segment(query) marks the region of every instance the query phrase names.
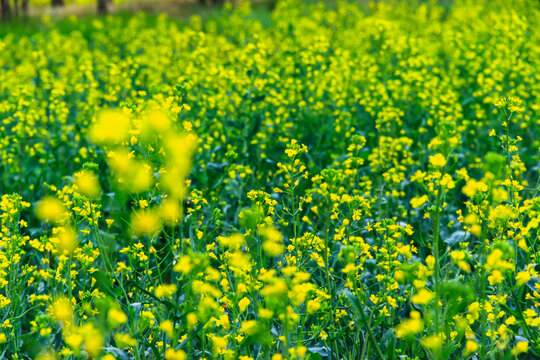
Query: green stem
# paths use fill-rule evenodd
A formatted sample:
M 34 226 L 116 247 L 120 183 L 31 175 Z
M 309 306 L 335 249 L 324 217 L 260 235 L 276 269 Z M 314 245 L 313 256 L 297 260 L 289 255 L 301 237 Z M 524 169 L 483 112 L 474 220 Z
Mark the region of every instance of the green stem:
M 440 215 L 442 211 L 442 201 L 444 193 L 440 185 L 437 191 L 436 206 L 434 218 L 434 229 L 432 249 L 435 261 L 434 268 L 435 301 L 435 314 L 434 329 L 435 335 L 440 336 L 440 311 L 439 307 L 440 291 L 440 273 L 439 252 L 440 230 Z M 441 358 L 440 350 L 435 354 L 435 358 L 437 359 Z

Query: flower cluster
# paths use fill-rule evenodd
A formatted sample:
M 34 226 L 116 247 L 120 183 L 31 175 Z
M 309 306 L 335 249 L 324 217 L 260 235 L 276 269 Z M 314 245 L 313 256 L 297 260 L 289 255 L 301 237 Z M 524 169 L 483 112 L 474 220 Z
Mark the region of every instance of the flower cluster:
M 164 15 L 47 20 L 26 31 L 10 31 L 0 42 L 0 355 L 15 359 L 243 359 L 503 359 L 540 357 L 540 227 L 539 124 L 540 8 L 533 0 L 468 0 L 452 2 L 341 2 L 333 3 L 281 0 L 270 13 L 252 9 L 247 1 L 228 6 L 206 19 L 194 15 L 185 25 Z

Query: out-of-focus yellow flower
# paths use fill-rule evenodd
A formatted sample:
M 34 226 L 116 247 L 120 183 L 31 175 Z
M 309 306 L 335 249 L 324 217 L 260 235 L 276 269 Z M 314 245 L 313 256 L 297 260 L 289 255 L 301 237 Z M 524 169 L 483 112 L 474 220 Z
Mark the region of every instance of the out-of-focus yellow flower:
M 64 335 L 64 340 L 70 347 L 72 349 L 76 351 L 79 351 L 82 344 L 84 340 L 82 336 L 79 333 L 75 332 L 73 333 L 69 333 Z
M 127 318 L 126 314 L 122 311 L 115 308 L 110 308 L 107 314 L 107 320 L 109 325 L 113 328 L 115 328 L 127 322 Z
M 228 344 L 227 337 L 225 336 L 222 337 L 213 335 L 214 336 L 209 335 L 209 337 L 212 343 L 214 356 L 215 355 L 222 354 Z
M 170 348 L 166 350 L 165 355 L 165 359 L 168 360 L 185 360 L 186 358 L 186 353 L 182 350 L 175 350 L 171 348 Z
M 170 129 L 171 122 L 168 116 L 161 110 L 157 109 L 154 109 L 147 112 L 142 121 L 141 133 L 143 137 L 150 137 L 154 134 L 160 134 L 165 132 Z
M 67 323 L 72 321 L 73 317 L 72 307 L 70 302 L 68 299 L 61 297 L 54 302 L 52 306 L 52 313 L 55 320 L 63 323 Z
M 117 343 L 120 347 L 131 347 L 136 346 L 137 342 L 135 339 L 134 339 L 128 334 L 117 333 L 115 336 L 115 339 Z
M 248 298 L 244 297 L 238 303 L 239 309 L 241 313 L 245 312 L 247 308 L 250 304 L 251 302 Z
M 270 256 L 274 257 L 282 254 L 284 250 L 283 239 L 283 235 L 273 226 L 265 226 L 260 232 L 264 239 L 262 246 L 264 251 Z
M 413 310 L 410 314 L 410 318 L 405 320 L 400 324 L 396 328 L 396 336 L 399 338 L 405 338 L 419 333 L 423 330 L 424 326 L 419 312 Z
M 464 355 L 467 356 L 478 351 L 479 347 L 479 345 L 476 341 L 472 340 L 467 340 L 465 346 Z
M 165 200 L 160 204 L 160 208 L 159 213 L 164 222 L 171 225 L 178 224 L 182 218 L 183 212 L 181 205 L 179 201 L 175 199 L 170 198 Z
M 90 199 L 94 199 L 98 198 L 101 193 L 101 189 L 98 178 L 96 175 L 89 171 L 84 170 L 79 172 L 74 175 L 74 183 L 78 192 L 84 195 Z
M 177 286 L 174 284 L 164 284 L 156 287 L 155 291 L 155 295 L 160 298 L 172 298 L 172 297 L 177 290 Z
M 431 292 L 424 288 L 421 288 L 416 294 L 412 296 L 411 300 L 414 304 L 421 305 L 426 305 L 430 303 L 434 298 L 435 295 Z
M 173 337 L 174 330 L 174 326 L 172 322 L 173 321 L 167 320 L 160 322 L 159 328 L 171 338 Z
M 62 202 L 56 198 L 49 196 L 47 196 L 40 201 L 36 206 L 35 211 L 36 215 L 39 219 L 43 221 L 47 221 L 57 223 L 62 221 L 66 215 L 66 210 Z
M 55 352 L 51 350 L 47 350 L 47 351 L 40 353 L 36 358 L 36 360 L 54 360 L 58 359 L 58 358 Z
M 441 168 L 445 166 L 447 162 L 445 158 L 441 153 L 438 153 L 434 155 L 429 157 L 429 161 L 432 166 L 439 168 Z
M 161 228 L 161 222 L 159 217 L 154 211 L 150 210 L 136 211 L 132 216 L 131 223 L 132 228 L 135 235 L 153 235 L 158 232 Z
M 516 343 L 515 347 L 511 351 L 514 356 L 516 356 L 520 354 L 528 352 L 529 344 L 527 341 L 520 341 Z
M 440 350 L 442 346 L 443 342 L 442 340 L 442 336 L 434 334 L 426 337 L 421 340 L 421 344 L 426 348 L 434 352 L 436 352 Z
M 131 154 L 124 150 L 116 150 L 108 153 L 108 162 L 113 171 L 116 180 L 123 190 L 132 193 L 138 193 L 149 189 L 153 182 L 152 169 L 150 165 L 140 160 L 135 160 Z
M 410 201 L 410 203 L 413 209 L 416 209 L 420 207 L 424 204 L 430 201 L 427 195 L 423 195 L 421 196 L 413 197 Z
M 122 143 L 128 139 L 131 128 L 131 120 L 122 110 L 104 110 L 99 113 L 89 129 L 89 137 L 92 142 L 102 145 L 117 145 Z
M 86 323 L 80 328 L 80 332 L 84 339 L 84 345 L 86 350 L 91 357 L 97 357 L 100 353 L 104 342 L 103 338 L 103 334 L 90 323 Z
M 516 276 L 516 282 L 518 286 L 521 286 L 527 283 L 531 278 L 531 276 L 529 272 L 527 271 L 522 271 L 524 272 L 519 272 Z
M 71 254 L 78 246 L 78 242 L 76 234 L 73 228 L 69 227 L 62 227 L 54 229 L 55 236 L 58 241 L 58 248 L 62 253 L 65 251 Z

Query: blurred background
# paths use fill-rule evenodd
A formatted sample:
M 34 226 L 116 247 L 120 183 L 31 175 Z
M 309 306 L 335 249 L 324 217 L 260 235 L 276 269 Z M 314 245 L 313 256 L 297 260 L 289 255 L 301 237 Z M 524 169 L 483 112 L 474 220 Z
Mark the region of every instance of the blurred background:
M 227 3 L 234 7 L 239 0 L 0 0 L 0 19 L 4 21 L 14 20 L 19 21 L 25 18 L 32 17 L 51 16 L 58 17 L 74 15 L 78 16 L 124 12 L 166 13 L 173 16 L 188 16 L 194 14 L 204 13 L 214 9 L 219 9 Z M 271 9 L 275 4 L 275 0 L 256 0 L 251 2 L 257 6 Z

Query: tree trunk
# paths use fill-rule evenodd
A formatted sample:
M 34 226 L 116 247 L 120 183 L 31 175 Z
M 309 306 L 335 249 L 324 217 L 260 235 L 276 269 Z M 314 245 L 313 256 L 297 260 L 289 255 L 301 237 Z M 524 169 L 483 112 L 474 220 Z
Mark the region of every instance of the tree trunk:
M 0 0 L 0 14 L 2 19 L 5 20 L 11 17 L 11 11 L 10 4 L 9 0 Z
M 64 0 L 52 0 L 52 3 L 51 3 L 53 7 L 59 7 L 64 6 Z
M 98 0 L 97 3 L 97 10 L 98 14 L 104 15 L 108 13 L 108 0 Z
M 28 16 L 29 12 L 29 0 L 22 0 L 22 12 L 24 16 Z

